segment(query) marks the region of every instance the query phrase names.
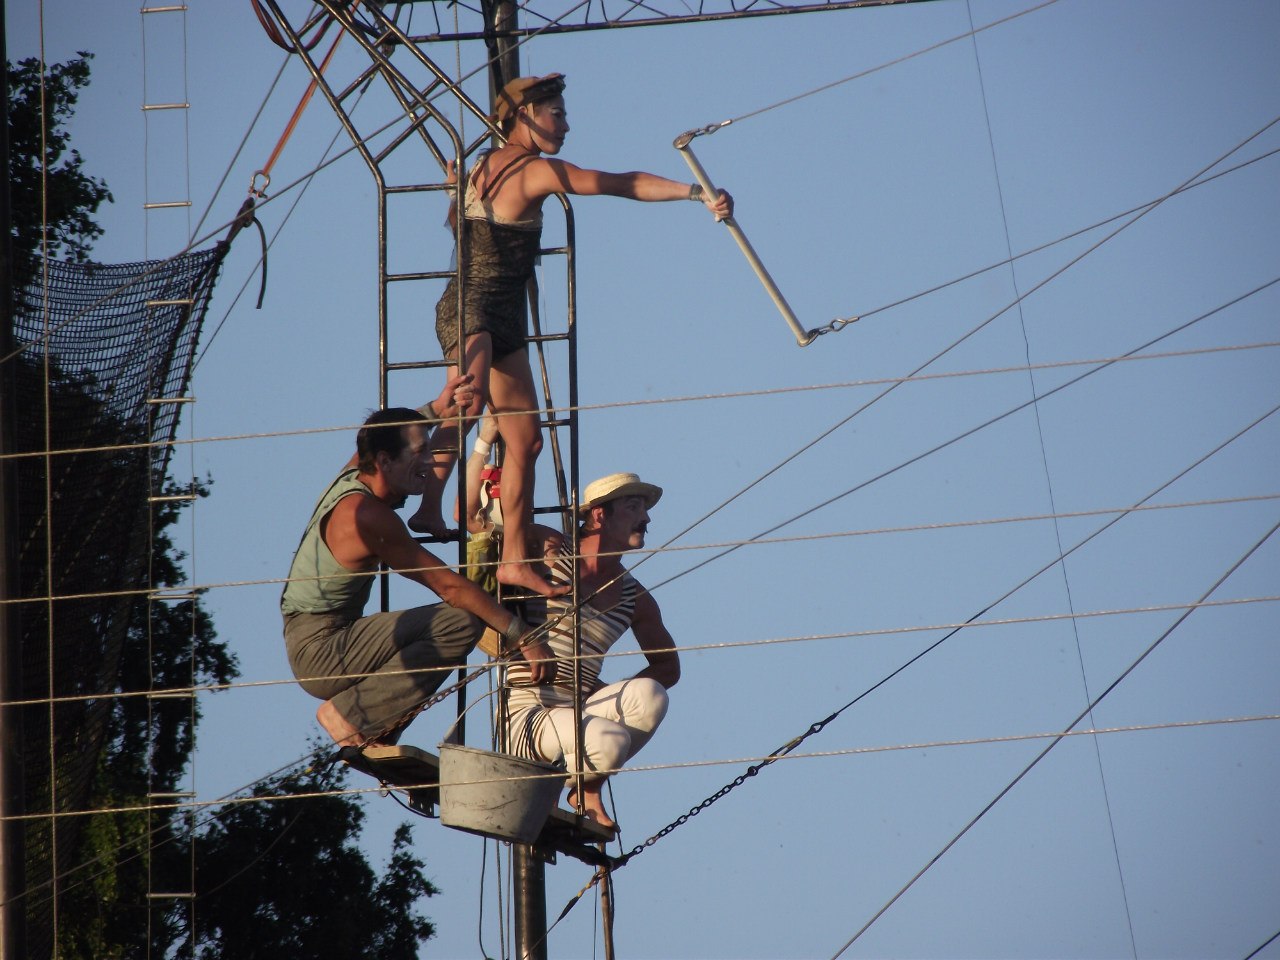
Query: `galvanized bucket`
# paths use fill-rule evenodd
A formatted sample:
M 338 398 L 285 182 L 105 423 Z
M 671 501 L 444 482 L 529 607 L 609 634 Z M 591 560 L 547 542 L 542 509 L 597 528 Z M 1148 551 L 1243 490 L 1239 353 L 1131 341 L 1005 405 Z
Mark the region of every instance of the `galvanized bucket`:
M 440 744 L 440 821 L 444 825 L 484 836 L 527 844 L 536 841 L 564 785 L 564 769 L 546 763 L 464 746 L 446 741 Z

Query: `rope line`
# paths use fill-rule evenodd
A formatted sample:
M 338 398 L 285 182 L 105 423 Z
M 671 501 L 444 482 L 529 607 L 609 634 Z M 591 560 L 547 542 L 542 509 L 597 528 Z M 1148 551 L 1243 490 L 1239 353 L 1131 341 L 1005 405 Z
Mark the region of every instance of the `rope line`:
M 749 119 L 820 93 L 932 52 L 954 43 L 1053 5 L 1058 0 L 1046 0 L 1041 3 L 984 25 L 858 72 L 718 123 L 711 124 L 690 133 L 694 136 L 706 135 L 733 124 Z
M 571 412 L 603 412 L 641 407 L 760 397 L 764 398 L 811 392 L 930 382 L 934 381 L 1000 375 L 1020 374 L 1032 370 L 1067 369 L 1073 367 L 1186 358 L 1280 347 L 1280 340 L 1245 343 L 1138 354 L 1129 354 L 1040 362 L 1029 367 L 1024 364 L 931 373 L 920 372 L 896 377 L 883 377 L 759 389 L 683 395 L 536 408 L 522 413 L 532 413 L 544 418 L 562 417 Z M 362 427 L 361 422 L 307 428 L 215 435 L 207 437 L 79 447 L 59 447 L 55 449 L 0 454 L 0 461 L 39 457 L 122 451 L 198 444 L 309 437 L 328 433 L 355 432 Z M 386 425 L 408 425 L 419 421 L 402 421 Z M 1225 309 L 1237 301 L 1231 301 L 1218 309 Z
M 1071 733 L 1074 727 L 1095 708 L 1189 617 L 1193 611 L 1189 610 L 1178 618 L 1163 632 L 1122 672 L 1068 724 L 1060 734 L 1054 736 L 1041 752 L 1028 764 L 946 844 L 837 951 L 831 960 L 836 960 L 882 916 L 935 864 L 951 849 L 1050 752 Z M 1280 527 L 1278 521 L 1251 547 L 1237 560 L 1202 594 L 1201 599 L 1207 599 L 1241 567 Z
M 745 648 L 846 639 L 886 638 L 944 630 L 953 631 L 1139 615 L 1186 610 L 1194 607 L 1221 608 L 1280 602 L 1280 593 L 1202 602 L 1190 601 L 1147 604 L 1138 606 L 986 619 L 775 637 L 760 639 L 679 644 L 658 648 L 656 652 L 717 652 Z M 152 691 L 127 691 L 103 692 L 0 702 L 0 706 L 19 707 L 107 700 L 124 700 L 156 695 L 216 693 L 296 685 L 301 682 L 342 679 L 364 679 L 372 673 L 343 673 L 330 675 L 282 678 L 164 688 Z M 455 672 L 456 667 L 426 667 L 391 671 L 377 671 L 378 676 L 422 675 Z M 644 656 L 643 650 L 611 650 L 595 656 L 601 659 L 623 659 Z M 476 672 L 492 673 L 506 664 L 497 660 L 475 666 Z M 571 654 L 557 659 L 569 662 L 575 659 Z
M 1046 731 L 854 747 L 778 755 L 717 758 L 601 769 L 606 776 L 674 771 L 750 763 L 764 765 L 783 760 L 826 759 L 956 747 L 992 745 L 1051 739 L 1055 741 L 1072 737 L 1136 733 L 1280 721 L 1280 714 L 1252 715 L 1158 722 L 1096 728 Z M 210 810 L 215 807 L 236 806 L 254 803 L 276 803 L 340 796 L 362 796 L 417 788 L 412 786 L 379 785 L 264 796 L 233 797 L 209 800 L 196 799 L 37 814 L 30 813 L 9 817 L 9 821 L 47 820 L 51 817 L 63 818 L 156 811 Z M 489 776 L 461 781 L 467 785 L 553 779 L 563 779 L 563 772 L 506 776 Z M 425 782 L 422 787 L 435 786 Z
M 910 376 L 917 375 L 972 337 L 1021 301 L 1044 287 L 1163 203 L 1177 192 L 1175 188 L 1150 207 L 1135 215 L 1034 285 L 1023 295 L 1005 306 L 912 370 Z M 682 537 L 847 424 L 895 390 L 901 384 L 894 384 L 887 387 L 881 392 L 757 477 L 703 516 L 670 538 L 667 543 L 674 542 Z M 1194 181 L 1280 121 L 1278 115 L 1214 161 L 1183 181 L 1182 188 Z M 1210 315 L 1262 290 L 1280 280 L 1276 278 L 1180 327 L 1129 352 L 1134 354 Z M 840 498 L 836 497 L 762 533 L 767 534 Z M 1045 395 L 1046 397 L 1096 371 L 1087 372 Z M 916 458 L 922 458 L 960 439 L 962 435 Z M 881 476 L 886 476 L 907 464 L 902 464 Z M 971 432 L 982 429 L 982 424 Z M 1095 369 L 1104 369 L 1108 364 Z
M 803 733 L 775 751 L 770 757 L 783 756 L 791 752 L 803 741 L 819 732 L 844 712 L 940 647 L 961 630 L 958 626 L 909 658 L 827 717 L 813 724 Z M 1128 510 L 1103 525 L 1085 537 L 1069 550 L 1055 558 L 970 617 L 968 622 L 975 621 L 1058 564 L 1064 562 L 1067 557 L 1102 534 L 1128 515 Z M 1280 409 L 1279 405 L 1204 454 L 1138 501 L 1139 506 L 1151 499 L 1224 449 Z M 631 855 L 641 852 L 640 847 L 646 848 L 744 782 L 747 778 L 758 774 L 760 768 L 750 769 L 693 809 L 686 815 L 632 851 Z
M 814 542 L 855 537 L 950 530 L 1060 519 L 1073 519 L 1127 512 L 1187 509 L 1268 501 L 1280 498 L 1280 493 L 1257 494 L 1137 506 L 1116 506 L 1061 512 L 883 527 L 777 537 L 753 537 L 749 539 L 666 546 L 625 551 L 603 551 L 598 556 L 656 555 L 729 548 Z M 60 600 L 67 600 L 177 593 L 202 593 L 217 589 L 308 583 L 377 575 L 419 573 L 433 568 L 411 567 L 338 575 L 285 577 L 199 583 L 184 587 L 154 589 L 145 588 L 0 599 L 0 606 Z M 470 568 L 472 564 L 447 565 L 457 573 Z M 659 587 L 655 587 L 646 590 L 652 594 Z

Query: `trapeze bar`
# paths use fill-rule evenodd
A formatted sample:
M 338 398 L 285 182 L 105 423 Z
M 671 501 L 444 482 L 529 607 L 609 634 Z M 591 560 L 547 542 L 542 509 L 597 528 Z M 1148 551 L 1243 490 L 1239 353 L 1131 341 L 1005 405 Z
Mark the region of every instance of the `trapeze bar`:
M 151 111 L 178 110 L 189 109 L 190 103 L 183 103 L 175 102 L 171 103 L 143 104 L 141 109 L 145 112 Z
M 168 5 L 140 8 L 140 13 L 144 15 L 158 13 L 186 12 L 188 8 L 186 4 L 178 4 L 176 5 Z
M 817 337 L 817 331 L 804 329 L 741 229 L 733 218 L 729 217 L 723 221 L 772 300 L 793 332 L 799 346 L 805 347 Z M 707 196 L 716 197 L 719 193 L 690 147 L 692 137 L 688 134 L 683 134 L 674 141 L 673 145 L 682 155 Z
M 158 209 L 183 208 L 192 207 L 190 199 L 185 201 L 173 201 L 144 203 L 143 208 L 147 210 Z
M 150 404 L 171 404 L 192 403 L 196 402 L 196 398 L 192 397 L 172 397 L 170 398 L 149 398 L 144 401 Z M 166 303 L 164 301 L 149 301 L 147 306 Z M 192 301 L 181 301 L 185 303 L 189 303 Z
M 194 799 L 196 795 L 194 791 L 182 791 L 178 792 L 157 792 L 149 793 L 148 798 L 154 800 L 160 800 L 167 799 L 171 800 L 186 799 Z
M 195 893 L 191 892 L 173 892 L 169 893 L 161 892 L 147 893 L 147 898 L 154 900 L 177 899 L 195 899 Z
M 151 307 L 170 306 L 190 306 L 194 303 L 194 299 L 187 298 L 183 299 L 163 299 L 147 300 L 144 305 L 149 308 Z
M 164 691 L 148 692 L 147 697 L 152 700 L 189 700 L 194 699 L 194 694 L 190 691 L 166 692 Z
M 158 591 L 154 591 L 149 598 L 154 602 L 180 602 L 194 600 L 198 599 L 197 594 L 189 591 L 176 593 L 170 593 Z
M 193 501 L 197 498 L 195 494 L 180 494 L 178 495 L 171 495 L 153 496 L 148 498 L 148 502 L 152 503 L 167 502 L 188 502 Z

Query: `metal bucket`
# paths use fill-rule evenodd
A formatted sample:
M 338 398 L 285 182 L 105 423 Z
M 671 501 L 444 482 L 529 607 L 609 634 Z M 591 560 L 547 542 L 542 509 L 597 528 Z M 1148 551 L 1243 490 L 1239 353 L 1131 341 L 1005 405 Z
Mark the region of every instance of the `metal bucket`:
M 440 822 L 447 826 L 493 838 L 523 843 L 535 842 L 556 803 L 564 782 L 564 769 L 545 763 L 446 742 L 440 744 Z

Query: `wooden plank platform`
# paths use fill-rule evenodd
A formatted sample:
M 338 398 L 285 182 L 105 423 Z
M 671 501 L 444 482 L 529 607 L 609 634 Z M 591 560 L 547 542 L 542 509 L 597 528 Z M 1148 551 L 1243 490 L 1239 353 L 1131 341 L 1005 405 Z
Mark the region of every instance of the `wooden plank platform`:
M 439 759 L 436 755 L 409 745 L 371 746 L 362 749 L 347 746 L 340 751 L 340 758 L 354 769 L 373 777 L 385 786 L 403 788 L 408 793 L 410 807 L 428 817 L 437 817 L 436 808 L 439 801 Z

